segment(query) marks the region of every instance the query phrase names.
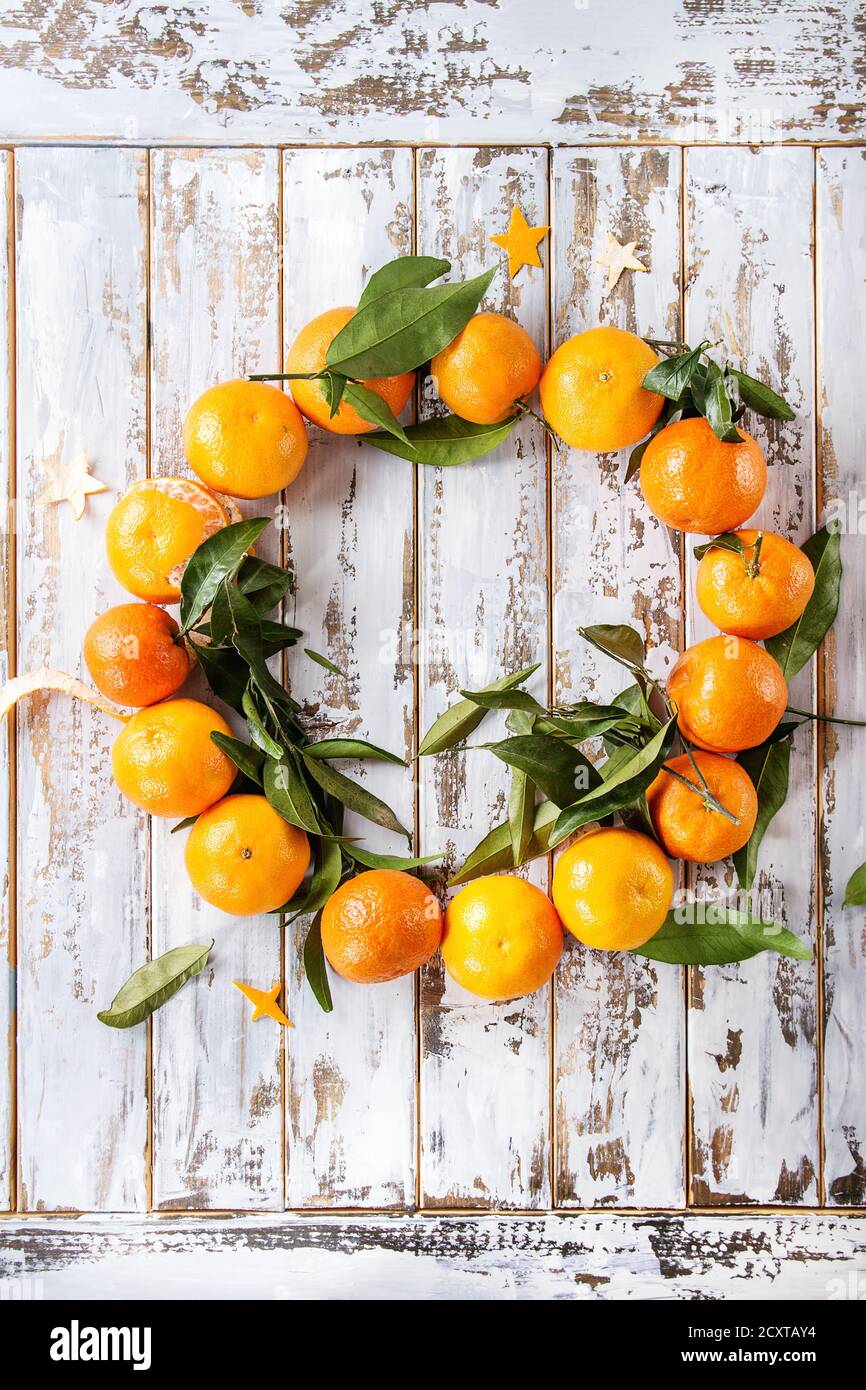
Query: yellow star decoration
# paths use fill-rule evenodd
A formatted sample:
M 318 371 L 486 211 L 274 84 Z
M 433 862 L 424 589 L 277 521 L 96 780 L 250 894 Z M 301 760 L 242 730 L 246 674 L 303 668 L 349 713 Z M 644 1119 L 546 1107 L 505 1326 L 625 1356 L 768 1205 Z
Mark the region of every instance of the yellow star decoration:
M 489 236 L 490 241 L 506 250 L 508 255 L 509 277 L 513 278 L 523 266 L 541 267 L 542 263 L 537 250 L 538 244 L 550 230 L 549 226 L 530 227 L 519 206 L 515 205 L 512 210 L 507 233 Z
M 272 1018 L 283 1026 L 292 1027 L 294 1026 L 276 1002 L 281 990 L 281 984 L 277 983 L 269 990 L 259 990 L 234 979 L 233 983 L 255 1006 L 251 1021 L 255 1021 L 266 1016 Z
M 635 271 L 647 272 L 648 268 L 635 257 L 634 253 L 637 243 L 636 239 L 624 245 L 620 244 L 616 237 L 609 233 L 606 250 L 595 262 L 600 266 L 608 268 L 607 295 L 614 288 L 624 270 L 629 269 Z
M 37 505 L 41 506 L 69 501 L 76 521 L 84 516 L 87 496 L 104 492 L 108 485 L 91 476 L 86 451 L 80 449 L 68 463 L 63 463 L 59 457 L 62 447 L 54 455 L 42 461 L 41 466 L 49 481 L 47 486 L 37 499 Z

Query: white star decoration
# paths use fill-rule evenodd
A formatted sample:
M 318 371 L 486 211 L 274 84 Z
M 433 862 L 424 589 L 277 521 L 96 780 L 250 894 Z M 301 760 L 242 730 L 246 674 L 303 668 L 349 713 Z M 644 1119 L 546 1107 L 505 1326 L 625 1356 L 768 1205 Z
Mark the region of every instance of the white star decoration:
M 597 259 L 596 264 L 608 268 L 608 280 L 606 293 L 610 294 L 625 269 L 636 271 L 648 272 L 648 268 L 634 256 L 634 252 L 637 245 L 636 239 L 623 245 L 609 232 L 607 246 L 602 256 Z
M 54 455 L 42 461 L 41 467 L 49 480 L 47 486 L 37 499 L 37 505 L 42 506 L 66 501 L 70 503 L 76 521 L 80 520 L 85 512 L 87 495 L 104 492 L 108 485 L 91 476 L 86 451 L 80 449 L 66 464 L 58 457 L 63 450 L 59 449 Z

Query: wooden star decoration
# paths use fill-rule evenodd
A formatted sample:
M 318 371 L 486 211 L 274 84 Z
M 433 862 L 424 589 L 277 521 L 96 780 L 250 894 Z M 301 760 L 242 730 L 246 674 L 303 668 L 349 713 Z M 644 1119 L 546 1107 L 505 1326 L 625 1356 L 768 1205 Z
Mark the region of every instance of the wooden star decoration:
M 84 516 L 87 496 L 104 492 L 108 485 L 91 476 L 86 451 L 80 450 L 65 464 L 60 457 L 60 449 L 54 455 L 41 461 L 41 467 L 50 482 L 37 499 L 37 505 L 42 506 L 66 501 L 70 503 L 75 520 L 79 521 Z
M 279 982 L 268 990 L 261 990 L 234 979 L 233 983 L 248 999 L 255 1006 L 251 1021 L 255 1021 L 266 1016 L 272 1018 L 283 1026 L 294 1027 L 292 1023 L 276 1002 L 282 987 Z
M 610 294 L 617 283 L 623 271 L 627 269 L 647 273 L 649 269 L 633 255 L 637 244 L 636 240 L 631 241 L 624 245 L 620 244 L 616 237 L 609 233 L 606 248 L 601 257 L 597 258 L 596 264 L 608 268 L 608 280 L 606 293 Z
M 508 255 L 509 277 L 513 278 L 523 266 L 541 267 L 542 263 L 537 250 L 538 244 L 550 230 L 549 226 L 540 226 L 530 227 L 519 206 L 515 205 L 512 210 L 508 229 L 506 233 L 489 236 L 490 241 L 506 250 Z

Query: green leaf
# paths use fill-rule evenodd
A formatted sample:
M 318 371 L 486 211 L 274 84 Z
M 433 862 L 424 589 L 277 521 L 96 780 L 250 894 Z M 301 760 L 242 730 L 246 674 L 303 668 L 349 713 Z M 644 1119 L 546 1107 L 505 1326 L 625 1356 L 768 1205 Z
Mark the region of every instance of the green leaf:
M 492 829 L 468 856 L 458 872 L 449 879 L 448 886 L 455 887 L 476 878 L 514 867 L 513 846 L 510 822 L 506 820 Z M 549 801 L 542 801 L 535 809 L 533 834 L 521 863 L 525 863 L 548 853 L 550 846 L 550 836 L 559 814 L 559 808 Z
M 676 717 L 666 723 L 644 747 L 638 750 L 617 750 L 617 755 L 609 761 L 615 764 L 615 771 L 606 775 L 587 793 L 562 811 L 551 837 L 551 846 L 558 844 L 584 825 L 607 816 L 622 809 L 638 799 L 652 782 L 670 752 L 676 729 Z
M 322 395 L 329 409 L 329 418 L 334 418 L 338 412 L 348 384 L 348 379 L 343 375 L 336 373 L 327 373 L 321 379 L 319 384 Z
M 600 735 L 626 721 L 630 722 L 635 718 L 626 709 L 616 706 L 607 706 L 584 701 L 560 713 L 547 715 L 537 720 L 535 727 L 537 732 L 570 738 L 581 742 Z
M 508 805 L 508 821 L 510 827 L 514 866 L 518 867 L 522 863 L 532 838 L 535 809 L 535 785 L 524 771 L 513 768 Z
M 379 854 L 364 850 L 354 844 L 346 844 L 345 851 L 348 856 L 369 869 L 392 869 L 404 871 L 425 865 L 439 860 L 442 856 L 441 852 L 426 856 L 418 857 L 406 857 L 384 854 Z
M 746 891 L 751 889 L 757 870 L 758 851 L 769 824 L 785 802 L 788 790 L 791 742 L 789 737 L 779 741 L 767 742 L 739 754 L 736 760 L 747 772 L 756 790 L 758 801 L 757 819 L 749 839 L 743 847 L 732 856 L 740 886 Z
M 658 362 L 644 377 L 642 383 L 643 388 L 661 395 L 677 403 L 689 383 L 699 363 L 704 344 L 697 348 Z
M 476 705 L 488 710 L 504 709 L 509 710 L 520 710 L 536 714 L 544 714 L 544 708 L 530 693 L 519 689 L 503 690 L 488 689 L 479 691 L 463 690 L 458 691 L 462 698 Z
M 351 318 L 331 342 L 326 355 L 327 366 L 347 376 L 360 379 L 378 378 L 401 374 L 413 370 L 430 359 L 453 340 L 473 315 L 496 272 L 495 268 L 465 282 L 455 282 L 430 288 L 412 287 L 388 291 L 371 300 Z
M 428 756 L 445 751 L 463 742 L 481 723 L 488 711 L 473 700 L 464 699 L 450 707 L 436 719 L 421 742 L 417 756 Z M 518 672 L 503 677 L 476 694 L 486 694 L 490 692 L 509 690 L 525 682 L 538 669 L 540 662 Z
M 357 305 L 358 312 L 383 294 L 404 289 L 424 287 L 450 270 L 452 265 L 448 260 L 427 256 L 406 255 L 394 259 L 381 267 L 371 275 Z
M 712 360 L 706 364 L 706 375 L 704 401 L 704 412 L 707 420 L 717 437 L 723 442 L 741 442 L 741 435 L 732 422 L 732 406 L 727 390 L 723 372 Z
M 793 959 L 807 961 L 812 959 L 812 947 L 786 929 L 772 922 L 763 922 L 750 914 L 707 903 L 698 903 L 670 912 L 658 933 L 633 953 L 649 959 L 671 964 L 720 965 L 748 959 L 764 951 L 773 951 Z M 676 920 L 687 915 L 703 919 L 692 922 Z
M 800 547 L 809 559 L 815 572 L 815 586 L 808 604 L 797 622 L 780 634 L 766 640 L 765 647 L 780 665 L 784 676 L 789 681 L 808 663 L 835 620 L 838 611 L 842 570 L 840 547 L 841 539 L 838 521 L 829 526 L 822 527 Z
M 645 658 L 645 641 L 637 630 L 627 625 L 599 624 L 587 627 L 579 627 L 578 632 L 588 642 L 620 663 L 632 668 L 642 669 Z
M 109 1027 L 123 1029 L 142 1023 L 180 990 L 183 985 L 202 970 L 214 945 L 213 939 L 208 946 L 199 944 L 176 947 L 139 967 L 120 988 L 112 1001 L 110 1008 L 97 1014 L 98 1020 Z
M 262 619 L 261 624 L 261 636 L 263 657 L 267 659 L 283 649 L 296 645 L 299 638 L 303 635 L 301 630 L 285 624 Z
M 194 825 L 198 818 L 198 814 L 187 817 L 176 823 L 171 829 L 170 834 L 175 834 Z
M 406 428 L 407 444 L 395 439 L 391 435 L 375 433 L 359 436 L 361 442 L 420 465 L 435 467 L 447 467 L 459 465 L 485 455 L 497 448 L 510 435 L 519 418 L 517 414 L 497 424 L 485 425 L 468 422 L 455 414 L 432 418 Z
M 693 553 L 699 561 L 709 552 L 714 549 L 719 549 L 733 552 L 745 557 L 745 548 L 741 538 L 735 533 L 730 532 L 721 534 L 708 541 L 693 547 Z
M 511 709 L 505 720 L 505 726 L 511 733 L 523 735 L 532 733 L 537 720 L 537 715 L 520 709 Z
M 260 615 L 264 615 L 275 608 L 292 586 L 294 577 L 291 571 L 277 566 L 253 556 L 247 556 L 243 561 L 237 574 L 237 586 L 253 603 Z
M 345 389 L 344 395 L 346 401 L 362 419 L 376 426 L 406 445 L 414 456 L 414 449 L 404 429 L 385 400 L 376 392 L 359 383 L 349 383 Z
M 410 838 L 409 832 L 399 821 L 389 806 L 371 792 L 333 768 L 328 763 L 306 755 L 306 750 L 301 750 L 306 769 L 323 790 L 348 809 L 377 824 Z
M 339 885 L 342 876 L 343 862 L 340 844 L 334 840 L 318 839 L 316 843 L 316 864 L 313 875 L 307 888 L 277 910 L 277 914 L 286 916 L 285 925 L 289 925 L 299 917 L 320 911 Z
M 339 759 L 360 759 L 384 761 L 405 767 L 407 763 L 397 755 L 364 740 L 352 738 L 329 738 L 305 745 L 303 751 L 306 758 Z
M 180 625 L 182 634 L 188 632 L 203 615 L 212 602 L 219 586 L 226 577 L 235 573 L 253 544 L 269 523 L 269 518 L 255 518 L 230 525 L 217 532 L 199 546 L 188 562 L 181 581 Z
M 542 734 L 534 733 L 527 736 L 519 736 L 483 746 L 509 765 L 527 774 L 547 798 L 561 807 L 570 806 L 574 800 L 579 772 L 585 787 L 594 788 L 602 781 L 597 771 L 581 752 L 564 741 Z
M 740 396 L 744 404 L 753 411 L 767 418 L 789 421 L 795 419 L 795 413 L 783 398 L 764 383 L 738 370 L 730 368 L 729 373 L 736 381 Z
M 196 652 L 201 669 L 210 687 L 216 696 L 231 708 L 239 712 L 243 712 L 243 699 L 248 686 L 248 670 L 235 651 L 220 651 L 204 646 L 196 646 Z
M 310 648 L 304 648 L 305 655 L 311 660 L 331 673 L 339 676 L 348 681 L 349 676 L 326 657 Z
M 282 745 L 273 738 L 266 728 L 255 702 L 253 691 L 248 686 L 244 694 L 242 702 L 242 709 L 247 721 L 247 725 L 252 741 L 269 759 L 273 759 L 279 762 L 285 755 L 285 750 Z
M 324 1012 L 332 1012 L 333 1004 L 321 937 L 321 912 L 318 912 L 311 923 L 304 942 L 303 957 L 306 978 L 314 996 Z
M 843 901 L 843 907 L 859 906 L 866 905 L 866 862 L 857 868 L 848 880 Z
M 322 835 L 322 828 L 318 814 L 306 783 L 293 758 L 283 756 L 279 761 L 270 756 L 264 765 L 263 778 L 264 792 L 271 806 L 289 823 L 313 835 Z
M 246 777 L 261 787 L 262 783 L 262 770 L 266 755 L 260 750 L 232 737 L 227 736 L 217 731 L 212 731 L 210 736 L 213 742 L 224 752 Z

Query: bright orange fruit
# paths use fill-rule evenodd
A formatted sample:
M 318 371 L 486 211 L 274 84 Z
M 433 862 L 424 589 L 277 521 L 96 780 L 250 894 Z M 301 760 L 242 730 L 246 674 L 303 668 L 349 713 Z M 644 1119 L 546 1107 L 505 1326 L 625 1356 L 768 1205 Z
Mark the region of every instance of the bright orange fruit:
M 558 348 L 546 365 L 539 386 L 542 411 L 551 428 L 568 444 L 575 448 L 600 452 L 615 451 L 635 443 L 647 435 L 657 421 L 665 402 L 662 396 L 644 389 L 641 383 L 646 374 L 659 360 L 655 352 L 636 334 L 611 326 L 602 326 L 585 331 L 569 339 Z
M 212 805 L 199 816 L 191 830 L 185 848 L 185 864 L 194 887 L 201 897 L 224 912 L 246 916 L 274 911 L 290 900 L 302 882 L 310 861 L 310 846 L 305 832 L 287 823 L 262 795 L 237 794 L 226 797 Z
M 692 755 L 699 770 L 697 774 L 687 753 L 669 760 L 648 789 L 646 797 L 655 832 L 667 855 L 690 862 L 711 863 L 733 854 L 745 845 L 754 829 L 758 808 L 757 794 L 749 775 L 734 759 L 698 750 Z M 740 822 L 735 824 L 712 806 L 703 794 L 706 790 Z M 687 780 L 695 790 L 684 786 L 671 772 Z
M 106 527 L 106 547 L 109 563 L 120 584 L 139 598 L 158 604 L 174 603 L 180 599 L 180 581 L 188 559 L 201 543 L 229 523 L 229 511 L 203 484 L 190 479 L 154 478 L 136 482 L 120 497 L 109 516 Z
M 763 648 L 743 637 L 716 636 L 697 643 L 683 652 L 668 678 L 667 693 L 678 709 L 678 725 L 685 739 L 705 750 L 722 753 L 738 752 L 764 742 L 776 727 L 786 707 L 788 694 L 785 679 L 777 662 Z
M 119 789 L 134 803 L 152 815 L 176 818 L 198 815 L 225 795 L 235 778 L 237 768 L 210 738 L 214 730 L 230 737 L 232 732 L 225 720 L 212 708 L 192 699 L 178 698 L 139 710 L 125 725 L 115 741 L 112 751 L 112 770 Z
M 514 414 L 516 402 L 526 399 L 538 383 L 541 373 L 541 360 L 531 338 L 519 324 L 499 313 L 483 312 L 475 314 L 452 342 L 432 358 L 431 371 L 434 386 L 440 397 L 452 412 L 464 419 L 477 424 L 496 424 Z
M 182 435 L 184 453 L 192 469 L 205 485 L 221 493 L 245 499 L 257 499 L 279 492 L 293 481 L 303 466 L 307 452 L 306 428 L 296 405 L 283 391 L 270 384 L 239 379 L 225 382 L 209 388 L 191 406 L 184 421 Z
M 651 938 L 660 928 L 670 907 L 674 884 L 672 869 L 661 849 L 650 837 L 632 829 L 615 827 L 595 830 L 583 835 L 560 855 L 554 871 L 553 899 L 565 927 L 585 945 L 602 950 L 632 950 Z
M 343 883 L 325 904 L 321 920 L 321 936 L 325 955 L 336 972 L 351 981 L 368 984 L 388 981 L 417 970 L 438 948 L 442 933 L 442 915 L 438 900 L 422 880 L 404 871 L 383 869 L 363 872 Z
M 755 440 L 742 429 L 740 443 L 725 443 L 720 441 L 704 417 L 690 417 L 666 426 L 647 445 L 640 467 L 640 485 L 649 509 L 669 527 L 688 533 L 717 534 L 735 529 L 750 517 L 760 504 L 766 488 L 767 472 L 764 454 Z
M 105 695 L 119 704 L 139 707 L 151 705 L 176 693 L 186 680 L 191 668 L 191 660 L 183 641 L 178 641 L 179 626 L 163 608 L 152 604 L 131 603 L 112 606 L 92 622 L 85 636 L 83 649 L 85 662 L 96 687 Z
M 736 533 L 746 549 L 745 556 L 720 548 L 711 549 L 701 558 L 696 577 L 696 595 L 701 609 L 710 620 L 725 633 L 760 640 L 776 635 L 795 623 L 806 608 L 815 586 L 815 575 L 808 557 L 787 539 L 774 533 L 743 530 Z
M 352 306 L 331 309 L 313 319 L 300 331 L 289 350 L 285 366 L 286 372 L 314 372 L 325 368 L 328 348 L 335 337 L 356 312 Z M 340 434 L 370 433 L 378 427 L 363 419 L 345 400 L 332 419 L 319 381 L 295 380 L 290 383 L 293 398 L 302 414 L 321 428 Z M 396 417 L 406 406 L 414 384 L 414 371 L 396 376 L 367 380 L 362 384 L 386 401 Z
M 505 874 L 479 878 L 464 886 L 448 905 L 442 947 L 443 960 L 450 975 L 465 989 L 490 1001 L 503 1001 L 536 991 L 547 983 L 556 967 L 563 948 L 562 926 L 552 903 L 538 887 L 518 876 Z

